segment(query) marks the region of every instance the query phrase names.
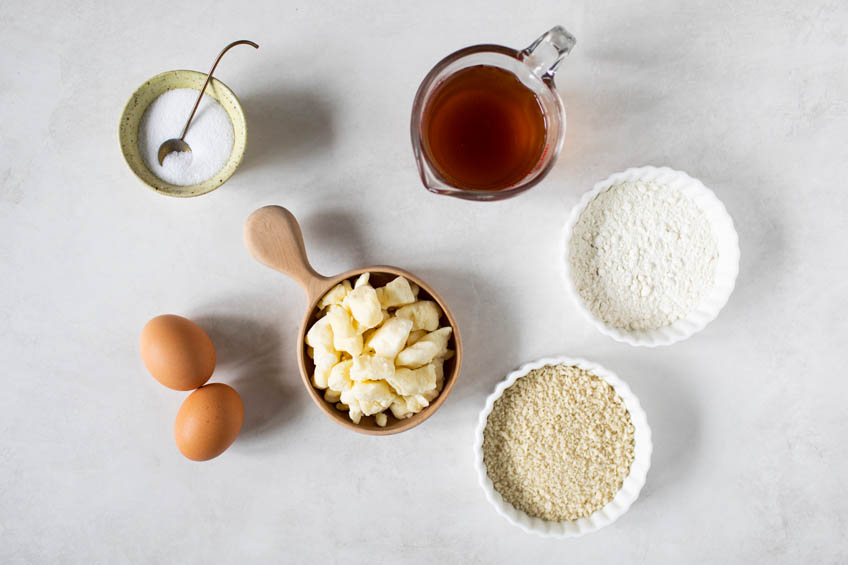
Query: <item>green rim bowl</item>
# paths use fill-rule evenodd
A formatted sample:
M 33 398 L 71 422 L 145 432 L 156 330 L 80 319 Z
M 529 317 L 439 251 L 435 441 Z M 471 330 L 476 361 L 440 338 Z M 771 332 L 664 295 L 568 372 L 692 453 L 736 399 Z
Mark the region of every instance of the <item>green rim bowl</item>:
M 182 186 L 171 184 L 161 179 L 148 169 L 141 155 L 138 145 L 138 132 L 141 119 L 148 106 L 160 95 L 170 90 L 184 88 L 189 88 L 200 91 L 207 76 L 205 73 L 188 70 L 174 70 L 161 73 L 148 80 L 135 91 L 124 107 L 119 126 L 119 140 L 124 157 L 131 170 L 145 185 L 161 194 L 174 197 L 192 197 L 202 195 L 215 190 L 231 177 L 242 161 L 247 141 L 247 127 L 243 108 L 233 91 L 222 82 L 213 77 L 205 93 L 218 101 L 226 111 L 233 126 L 234 140 L 232 152 L 225 166 L 215 175 L 203 182 L 192 185 Z M 178 129 L 183 124 L 177 124 Z

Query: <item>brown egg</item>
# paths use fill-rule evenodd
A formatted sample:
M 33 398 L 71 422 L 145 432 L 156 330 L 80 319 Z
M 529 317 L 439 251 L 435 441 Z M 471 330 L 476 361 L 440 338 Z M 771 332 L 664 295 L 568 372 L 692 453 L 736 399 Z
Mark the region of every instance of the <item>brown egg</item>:
M 181 453 L 186 457 L 195 461 L 203 461 L 211 459 L 223 453 L 237 438 L 243 422 L 244 408 L 239 394 L 230 386 L 220 383 L 213 383 L 197 389 L 186 398 L 177 414 L 174 431 L 176 443 Z
M 184 391 L 195 389 L 206 383 L 214 371 L 216 360 L 215 350 L 212 341 L 200 326 L 188 319 L 177 315 L 160 315 L 149 321 L 142 330 L 140 341 L 140 350 L 142 359 L 147 369 L 161 384 L 172 389 Z

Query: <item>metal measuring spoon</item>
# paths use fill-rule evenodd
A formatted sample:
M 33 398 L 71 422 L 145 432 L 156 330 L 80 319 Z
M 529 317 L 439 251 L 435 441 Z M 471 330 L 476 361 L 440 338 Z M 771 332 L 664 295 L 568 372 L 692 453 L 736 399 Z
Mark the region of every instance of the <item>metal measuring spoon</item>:
M 240 44 L 247 44 L 257 49 L 259 48 L 258 44 L 248 40 L 240 40 L 231 43 L 224 48 L 219 54 L 215 60 L 200 91 L 197 99 L 184 127 L 180 137 L 170 139 L 162 143 L 158 151 L 158 161 L 162 166 L 166 156 L 174 152 L 191 152 L 191 147 L 183 140 L 201 100 L 204 94 L 205 90 L 211 79 L 214 71 L 222 56 L 231 48 Z

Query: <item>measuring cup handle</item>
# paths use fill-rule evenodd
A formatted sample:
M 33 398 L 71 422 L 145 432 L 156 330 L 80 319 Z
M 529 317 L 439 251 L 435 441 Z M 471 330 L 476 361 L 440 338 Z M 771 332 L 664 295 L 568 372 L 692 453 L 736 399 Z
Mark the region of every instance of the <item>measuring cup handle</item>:
M 519 54 L 519 58 L 532 68 L 533 72 L 546 81 L 552 82 L 558 66 L 574 47 L 576 43 L 576 38 L 561 26 L 556 26 L 541 36 Z
M 314 300 L 322 289 L 327 278 L 317 273 L 310 265 L 307 256 L 301 230 L 295 216 L 285 208 L 271 205 L 258 209 L 249 216 L 244 227 L 244 244 L 253 258 L 269 267 L 289 276 L 298 282 L 305 290 L 309 299 Z

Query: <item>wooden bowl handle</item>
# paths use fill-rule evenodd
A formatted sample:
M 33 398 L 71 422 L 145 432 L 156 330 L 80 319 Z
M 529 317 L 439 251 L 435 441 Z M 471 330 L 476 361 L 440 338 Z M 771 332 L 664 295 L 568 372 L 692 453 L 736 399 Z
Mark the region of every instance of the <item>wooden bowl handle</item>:
M 294 215 L 283 207 L 271 205 L 256 210 L 248 218 L 244 227 L 244 243 L 251 256 L 267 266 L 291 277 L 303 287 L 310 301 L 314 301 L 324 289 L 327 278 L 317 273 L 310 265 L 307 257 L 301 229 Z

